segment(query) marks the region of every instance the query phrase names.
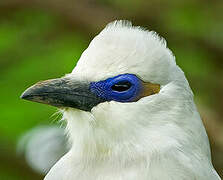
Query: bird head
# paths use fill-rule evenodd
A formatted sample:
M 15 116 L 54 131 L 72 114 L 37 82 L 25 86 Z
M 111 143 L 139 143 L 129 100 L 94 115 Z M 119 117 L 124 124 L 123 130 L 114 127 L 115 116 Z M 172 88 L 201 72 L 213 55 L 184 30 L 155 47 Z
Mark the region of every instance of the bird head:
M 80 151 L 84 151 L 91 154 L 94 148 L 96 152 L 113 152 L 117 154 L 122 151 L 127 150 L 132 153 L 131 148 L 138 152 L 144 151 L 147 146 L 152 151 L 167 149 L 173 147 L 180 147 L 188 143 L 192 144 L 196 137 L 190 138 L 198 129 L 203 127 L 200 122 L 192 121 L 199 114 L 194 113 L 196 108 L 193 103 L 193 95 L 182 70 L 176 65 L 175 58 L 170 50 L 167 48 L 165 40 L 152 31 L 145 30 L 139 27 L 132 26 L 131 22 L 125 21 L 116 21 L 107 25 L 91 42 L 89 46 L 82 54 L 76 66 L 71 73 L 61 78 L 39 82 L 25 91 L 21 97 L 25 99 L 55 106 L 61 109 L 64 117 L 67 121 L 67 125 L 70 136 L 76 148 L 81 147 Z

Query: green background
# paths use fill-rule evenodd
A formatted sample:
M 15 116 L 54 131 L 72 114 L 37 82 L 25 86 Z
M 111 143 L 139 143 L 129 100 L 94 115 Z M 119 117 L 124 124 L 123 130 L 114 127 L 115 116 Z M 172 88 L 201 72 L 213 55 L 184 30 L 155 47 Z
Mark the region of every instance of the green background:
M 176 57 L 177 63 L 181 66 L 185 73 L 195 94 L 195 100 L 201 114 L 211 142 L 213 163 L 219 174 L 223 177 L 223 72 L 223 23 L 222 19 L 223 1 L 221 0 L 210 1 L 204 0 L 186 0 L 178 1 L 152 0 L 148 1 L 144 0 L 86 0 L 82 1 L 60 0 L 47 0 L 43 1 L 33 0 L 0 0 L 0 113 L 0 179 L 9 180 L 41 179 L 42 176 L 31 170 L 25 162 L 23 157 L 16 156 L 16 145 L 18 140 L 24 132 L 38 125 L 47 124 L 58 124 L 57 117 L 52 115 L 57 111 L 52 107 L 21 100 L 19 97 L 26 88 L 38 81 L 62 76 L 72 71 L 83 50 L 87 47 L 91 39 L 109 22 L 116 19 L 127 19 L 132 21 L 134 25 L 139 25 L 158 32 L 162 36 L 167 39 L 169 48 L 172 50 Z

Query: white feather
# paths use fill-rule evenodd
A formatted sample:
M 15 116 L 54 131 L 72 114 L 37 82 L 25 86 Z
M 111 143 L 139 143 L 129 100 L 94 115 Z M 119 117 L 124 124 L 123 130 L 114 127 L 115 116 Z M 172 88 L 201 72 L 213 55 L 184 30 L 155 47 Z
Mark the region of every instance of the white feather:
M 72 73 L 66 76 L 81 80 L 94 81 L 102 80 L 120 74 L 131 73 L 136 75 L 146 82 L 151 82 L 161 84 L 161 91 L 157 94 L 145 97 L 136 102 L 129 103 L 109 102 L 102 103 L 93 108 L 91 112 L 86 112 L 70 108 L 64 111 L 64 117 L 67 121 L 67 128 L 72 144 L 72 148 L 50 171 L 44 180 L 162 180 L 216 180 L 220 178 L 212 167 L 209 143 L 205 130 L 193 100 L 193 94 L 185 77 L 183 72 L 176 64 L 174 56 L 166 46 L 166 41 L 158 36 L 155 32 L 145 30 L 139 27 L 133 27 L 129 21 L 116 21 L 111 23 L 98 35 L 94 38 L 87 49 L 85 50 Z

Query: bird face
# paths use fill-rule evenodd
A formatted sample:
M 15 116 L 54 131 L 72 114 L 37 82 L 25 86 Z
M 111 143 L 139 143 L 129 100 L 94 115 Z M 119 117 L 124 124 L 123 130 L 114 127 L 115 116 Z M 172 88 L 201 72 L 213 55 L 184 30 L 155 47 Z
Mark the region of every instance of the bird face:
M 72 73 L 62 78 L 61 78 L 40 82 L 33 86 L 23 93 L 22 98 L 33 101 L 48 104 L 59 107 L 70 107 L 80 109 L 86 111 L 91 111 L 92 108 L 101 103 L 113 101 L 125 103 L 128 102 L 135 102 L 142 98 L 159 92 L 161 83 L 165 82 L 168 77 L 167 73 L 171 63 L 174 64 L 173 60 L 168 61 L 168 58 L 172 58 L 169 51 L 152 33 L 150 34 L 137 28 L 130 30 L 128 26 L 125 27 L 120 25 L 110 25 L 97 36 L 91 43 L 88 49 L 84 52 Z M 150 47 L 150 53 L 146 52 Z M 148 42 L 148 37 L 151 40 Z
M 134 28 L 129 24 L 125 25 L 120 23 L 118 24 L 110 24 L 97 36 L 96 36 L 82 55 L 72 73 L 69 74 L 62 78 L 44 81 L 38 83 L 25 91 L 21 97 L 24 99 L 47 104 L 59 107 L 65 107 L 76 108 L 85 111 L 91 111 L 93 107 L 105 102 L 110 102 L 112 101 L 124 103 L 134 103 L 144 97 L 159 93 L 160 89 L 160 85 L 167 84 L 171 77 L 170 75 L 172 70 L 176 65 L 173 57 L 170 51 L 165 46 L 165 42 L 152 32 L 144 31 L 138 28 Z
M 150 136 L 150 142 L 153 142 L 152 146 L 155 147 L 154 142 L 164 145 L 171 133 L 173 138 L 175 137 L 173 129 L 176 123 L 175 119 L 180 117 L 181 111 L 190 112 L 189 106 L 181 106 L 185 101 L 185 104 L 193 102 L 191 92 L 184 74 L 176 64 L 175 59 L 171 52 L 166 46 L 166 42 L 153 32 L 143 30 L 138 27 L 134 27 L 130 24 L 122 21 L 118 21 L 109 25 L 98 35 L 93 39 L 89 46 L 82 54 L 76 66 L 72 72 L 61 78 L 40 82 L 29 88 L 20 96 L 24 99 L 56 106 L 63 109 L 64 116 L 68 121 L 68 128 L 72 133 L 79 132 L 79 135 L 75 135 L 74 138 L 81 137 L 89 138 L 90 130 L 92 134 L 91 137 L 98 137 L 100 142 L 102 142 L 101 138 L 107 137 L 106 141 L 117 136 L 116 140 L 122 137 L 135 137 L 140 138 L 139 133 L 143 134 L 146 130 L 150 130 L 143 136 Z M 165 125 L 173 122 L 173 127 L 163 128 Z M 159 141 L 151 141 L 152 137 L 159 138 Z M 81 142 L 80 138 L 75 141 Z M 85 124 L 87 122 L 94 122 L 93 124 L 89 123 Z M 92 130 L 96 128 L 98 131 Z M 168 129 L 168 136 L 166 132 Z

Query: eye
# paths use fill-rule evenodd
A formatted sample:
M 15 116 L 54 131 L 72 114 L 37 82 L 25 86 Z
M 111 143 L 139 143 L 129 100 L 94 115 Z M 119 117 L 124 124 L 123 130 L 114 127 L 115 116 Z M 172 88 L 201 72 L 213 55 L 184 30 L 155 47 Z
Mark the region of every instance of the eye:
M 91 82 L 90 84 L 90 88 L 91 92 L 95 94 L 96 96 L 101 98 L 108 102 L 111 101 L 115 101 L 124 103 L 125 102 L 135 102 L 144 97 L 159 93 L 160 89 L 160 85 L 142 81 L 140 78 L 133 74 L 121 74 L 114 77 L 108 78 L 108 79 L 96 82 Z
M 115 91 L 121 92 L 126 91 L 129 89 L 131 89 L 129 88 L 133 85 L 128 81 L 121 81 L 117 83 L 113 85 L 112 85 L 111 89 Z

